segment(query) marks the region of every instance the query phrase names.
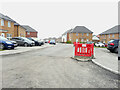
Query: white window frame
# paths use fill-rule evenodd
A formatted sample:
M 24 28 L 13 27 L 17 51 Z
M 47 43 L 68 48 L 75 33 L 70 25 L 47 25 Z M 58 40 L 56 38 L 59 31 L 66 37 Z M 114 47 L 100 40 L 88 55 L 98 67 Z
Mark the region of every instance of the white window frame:
M 1 26 L 4 26 L 4 19 L 1 19 Z
M 11 23 L 12 22 L 8 21 L 8 27 L 11 27 Z
M 87 36 L 89 36 L 89 33 L 87 33 Z
M 30 32 L 27 32 L 27 35 L 30 35 Z
M 7 33 L 7 39 L 11 40 L 10 39 L 12 38 L 12 34 Z
M 109 37 L 110 39 L 110 35 L 109 33 Z
M 76 36 L 78 36 L 78 33 L 76 33 Z
M 114 37 L 114 34 L 112 34 L 112 37 Z

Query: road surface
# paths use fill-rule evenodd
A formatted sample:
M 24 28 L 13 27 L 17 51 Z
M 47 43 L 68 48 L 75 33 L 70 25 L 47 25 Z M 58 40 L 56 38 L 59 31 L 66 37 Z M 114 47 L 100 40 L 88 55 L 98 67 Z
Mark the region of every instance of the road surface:
M 53 47 L 46 48 L 19 54 L 13 55 L 4 56 L 0 57 L 1 59 L 2 57 L 2 87 L 5 88 L 117 88 L 118 86 L 118 75 L 112 73 L 98 66 L 91 62 L 82 62 L 71 59 L 73 52 L 73 47 L 72 45 L 58 44 Z

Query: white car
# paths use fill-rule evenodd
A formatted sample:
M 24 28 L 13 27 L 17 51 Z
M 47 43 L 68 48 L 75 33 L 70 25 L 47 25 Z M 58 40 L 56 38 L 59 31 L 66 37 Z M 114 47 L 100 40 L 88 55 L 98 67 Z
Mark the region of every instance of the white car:
M 94 44 L 96 45 L 94 46 L 99 47 L 105 47 L 105 45 L 103 43 L 99 42 Z

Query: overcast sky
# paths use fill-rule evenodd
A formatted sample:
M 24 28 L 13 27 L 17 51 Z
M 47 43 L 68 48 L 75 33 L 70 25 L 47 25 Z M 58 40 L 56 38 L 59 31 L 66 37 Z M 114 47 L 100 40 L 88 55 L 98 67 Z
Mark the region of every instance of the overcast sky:
M 39 32 L 38 36 L 40 37 L 38 38 L 57 37 L 61 36 L 65 31 L 75 27 L 76 26 L 85 26 L 96 34 L 96 35 L 118 24 L 118 3 L 115 1 L 107 2 L 109 1 L 104 2 L 105 0 L 101 2 L 94 2 L 96 1 L 88 2 L 73 2 L 75 1 L 70 2 L 66 1 L 67 2 L 46 2 L 38 2 L 35 0 L 33 1 L 35 2 L 14 2 L 16 1 L 10 2 L 1 2 L 2 8 L 0 8 L 1 13 L 2 13 L 5 15 L 7 15 L 22 25 L 28 25 L 35 29 Z

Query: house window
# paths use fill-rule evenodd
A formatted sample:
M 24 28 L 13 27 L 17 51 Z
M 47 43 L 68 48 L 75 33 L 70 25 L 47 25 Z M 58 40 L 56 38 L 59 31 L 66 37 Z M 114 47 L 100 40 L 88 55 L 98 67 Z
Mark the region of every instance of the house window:
M 89 36 L 89 33 L 87 33 L 87 36 Z
M 111 36 L 114 37 L 114 34 Z
M 110 39 L 110 35 L 109 33 L 109 37 Z
M 105 34 L 104 37 L 105 39 Z
M 4 21 L 5 20 L 1 19 L 1 26 L 4 26 Z
M 82 37 L 84 34 L 85 33 L 82 33 Z
M 8 27 L 11 27 L 11 23 L 12 22 L 8 21 Z
M 11 40 L 10 39 L 12 38 L 12 34 L 8 34 L 7 32 L 7 39 Z
M 120 37 L 120 32 L 119 34 L 119 39 Z
M 27 32 L 27 35 L 30 35 L 30 32 Z
M 78 33 L 76 33 L 76 36 L 78 36 Z

